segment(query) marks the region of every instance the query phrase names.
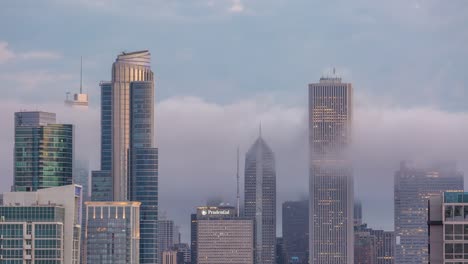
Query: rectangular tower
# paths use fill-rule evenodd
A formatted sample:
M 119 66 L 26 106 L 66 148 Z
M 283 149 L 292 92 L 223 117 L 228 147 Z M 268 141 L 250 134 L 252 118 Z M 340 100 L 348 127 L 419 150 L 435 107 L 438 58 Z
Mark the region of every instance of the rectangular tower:
M 285 256 L 287 263 L 308 264 L 309 238 L 309 200 L 304 200 L 302 201 L 290 201 L 283 203 L 282 212 L 282 226 Z
M 17 112 L 15 115 L 15 136 L 14 159 L 15 163 L 14 170 L 14 183 L 13 190 L 18 191 L 36 191 L 40 189 L 51 187 L 57 187 L 72 184 L 73 160 L 73 125 L 69 124 L 55 124 L 55 113 L 37 112 Z
M 395 263 L 402 264 L 423 263 L 428 263 L 428 227 L 427 222 L 428 210 L 427 206 L 429 198 L 440 196 L 443 191 L 462 191 L 464 186 L 464 182 L 462 173 L 458 172 L 454 164 L 450 165 L 434 166 L 431 168 L 412 168 L 407 163 L 401 162 L 400 170 L 395 173 L 394 206 L 395 233 L 396 239 L 396 248 Z
M 354 259 L 353 254 L 353 243 L 354 239 L 353 230 L 353 179 L 351 167 L 347 155 L 347 150 L 351 140 L 352 108 L 352 85 L 348 83 L 343 83 L 339 77 L 321 78 L 319 83 L 309 84 L 309 113 L 310 183 L 309 227 L 310 237 L 309 241 L 310 257 L 310 264 L 352 264 Z
M 87 263 L 91 264 L 96 263 L 131 264 L 139 264 L 140 225 L 139 223 L 140 213 L 140 202 L 86 202 L 86 225 Z

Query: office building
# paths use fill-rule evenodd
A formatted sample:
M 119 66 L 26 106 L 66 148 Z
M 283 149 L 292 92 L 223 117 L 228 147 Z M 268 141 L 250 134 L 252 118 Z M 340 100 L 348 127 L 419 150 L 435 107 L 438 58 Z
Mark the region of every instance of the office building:
M 197 213 L 191 216 L 192 224 L 191 234 L 192 242 L 192 264 L 215 264 L 223 263 L 254 264 L 254 220 L 246 218 L 237 217 L 237 213 L 235 208 L 226 206 L 221 207 L 205 207 L 197 207 Z
M 457 264 L 468 263 L 468 192 L 444 192 L 443 194 L 431 197 L 429 203 L 429 213 L 428 220 L 429 230 L 428 234 L 429 248 L 429 263 L 434 264 L 457 263 Z
M 285 259 L 287 264 L 291 263 L 306 264 L 308 263 L 309 225 L 309 200 L 305 200 L 301 201 L 288 201 L 282 204 L 282 221 L 283 243 Z
M 363 224 L 362 219 L 362 205 L 361 201 L 357 200 L 355 200 L 354 205 L 354 226 L 359 226 Z
M 160 259 L 160 263 L 162 263 L 162 254 L 163 252 L 168 250 L 173 249 L 174 245 L 179 243 L 179 236 L 178 227 L 176 226 L 175 225 L 173 220 L 161 219 L 159 220 L 158 221 L 158 249 L 160 253 L 161 257 Z
M 275 158 L 274 154 L 263 138 L 260 130 L 260 136 L 250 148 L 246 155 L 245 162 L 245 194 L 244 217 L 255 220 L 255 255 L 256 263 L 269 264 L 275 263 L 276 255 L 276 178 Z
M 365 230 L 355 230 L 354 253 L 354 263 L 365 264 L 377 264 L 376 240 L 376 237 L 370 234 L 370 232 Z
M 83 203 L 82 207 L 82 215 L 85 216 L 86 214 L 86 209 L 84 203 L 90 200 L 89 191 L 89 165 L 88 161 L 84 160 L 75 160 L 74 164 L 73 173 L 73 182 L 78 185 L 82 186 L 82 199 Z M 85 235 L 86 225 L 86 221 L 85 217 L 82 217 L 81 228 L 81 243 L 82 243 L 81 247 L 82 256 L 84 256 L 86 247 Z M 81 263 L 85 263 L 85 258 L 81 258 Z
M 309 164 L 310 174 L 309 188 L 310 192 L 309 223 L 309 247 L 311 264 L 351 264 L 354 260 L 353 208 L 354 204 L 352 169 L 346 153 L 351 140 L 352 112 L 352 84 L 342 82 L 341 77 L 334 76 L 330 77 L 322 77 L 319 83 L 309 84 L 309 146 L 310 160 Z
M 355 245 L 354 249 L 355 253 L 355 259 L 354 263 L 365 263 L 388 264 L 395 264 L 394 256 L 395 240 L 394 232 L 391 231 L 377 230 L 367 227 L 367 224 L 355 225 Z
M 187 264 L 191 263 L 191 250 L 189 244 L 185 243 L 174 244 L 174 250 L 176 250 L 181 257 L 182 258 L 182 262 L 183 264 Z
M 163 250 L 161 256 L 162 254 L 162 264 L 179 264 L 180 262 L 179 258 L 178 257 L 178 252 L 174 250 Z
M 4 194 L 4 205 L 0 207 L 0 263 L 39 263 L 62 264 L 80 264 L 80 236 L 82 188 L 78 185 L 68 185 L 59 187 L 53 187 L 32 192 L 12 192 Z
M 15 112 L 15 119 L 14 172 L 14 185 L 11 190 L 18 191 L 36 191 L 40 189 L 51 187 L 57 187 L 72 184 L 73 160 L 73 125 L 69 124 L 56 124 L 54 113 L 39 112 Z
M 149 51 L 125 52 L 118 55 L 112 67 L 112 80 L 108 82 L 101 82 L 101 170 L 92 172 L 92 201 L 141 201 L 140 213 L 140 263 L 158 263 L 157 244 L 158 194 L 158 149 L 154 147 L 154 78 L 150 65 L 151 57 Z
M 86 202 L 86 241 L 87 247 L 86 252 L 88 264 L 105 264 L 109 263 L 116 264 L 139 264 L 140 244 L 140 202 Z
M 396 245 L 395 262 L 403 264 L 410 263 L 428 263 L 428 233 L 427 218 L 428 212 L 427 205 L 430 198 L 434 196 L 438 196 L 445 191 L 462 191 L 464 186 L 463 176 L 462 173 L 458 172 L 454 164 L 445 164 L 434 166 L 431 168 L 414 168 L 409 164 L 402 162 L 399 170 L 395 173 L 394 204 L 394 210 Z

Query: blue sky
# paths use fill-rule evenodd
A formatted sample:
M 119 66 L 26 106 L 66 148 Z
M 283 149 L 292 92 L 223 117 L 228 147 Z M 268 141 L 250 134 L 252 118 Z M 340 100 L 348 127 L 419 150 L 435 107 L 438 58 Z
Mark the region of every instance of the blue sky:
M 111 65 L 118 52 L 148 49 L 152 52 L 152 67 L 156 77 L 156 137 L 161 155 L 160 163 L 161 208 L 182 227 L 183 236 L 188 238 L 188 214 L 210 196 L 219 196 L 232 203 L 234 195 L 235 151 L 239 145 L 244 154 L 257 136 L 258 124 L 262 122 L 264 136 L 277 156 L 278 182 L 278 209 L 283 201 L 304 197 L 307 192 L 307 84 L 315 81 L 335 67 L 344 80 L 353 83 L 355 94 L 355 130 L 354 153 L 357 196 L 363 200 L 365 220 L 376 228 L 393 229 L 393 174 L 402 158 L 425 162 L 443 159 L 455 159 L 464 172 L 468 174 L 468 152 L 466 136 L 468 132 L 468 15 L 468 2 L 464 0 L 402 0 L 386 1 L 364 0 L 332 0 L 328 1 L 302 0 L 176 0 L 170 1 L 78 0 L 8 1 L 0 2 L 0 117 L 4 126 L 0 133 L 0 191 L 8 191 L 12 178 L 13 112 L 23 109 L 38 109 L 57 112 L 59 121 L 77 124 L 77 155 L 88 158 L 92 169 L 96 169 L 99 157 L 99 80 L 110 80 Z M 90 94 L 91 106 L 88 112 L 72 112 L 62 107 L 66 91 L 76 92 L 79 86 L 79 56 L 83 56 L 84 88 Z
M 158 100 L 180 95 L 199 96 L 211 101 L 224 103 L 263 94 L 276 94 L 291 104 L 303 104 L 307 83 L 315 81 L 334 65 L 347 80 L 354 82 L 357 92 L 375 97 L 401 106 L 430 105 L 453 111 L 466 110 L 468 76 L 464 73 L 468 65 L 466 44 L 468 40 L 468 30 L 463 30 L 468 24 L 468 6 L 464 0 L 445 1 L 427 0 L 372 1 L 368 0 L 348 1 L 218 0 L 168 1 L 131 1 L 87 0 L 67 1 L 48 0 L 44 1 L 4 1 L 0 13 L 0 40 L 9 44 L 4 49 L 17 53 L 40 51 L 58 55 L 55 59 L 11 60 L 0 65 L 1 75 L 9 75 L 7 84 L 18 87 L 17 82 L 27 73 L 33 74 L 37 81 L 28 85 L 52 92 L 38 96 L 20 88 L 5 95 L 10 98 L 53 100 L 61 99 L 66 90 L 71 90 L 78 86 L 79 60 L 81 54 L 84 58 L 85 85 L 94 100 L 98 91 L 96 82 L 109 79 L 111 65 L 117 53 L 124 50 L 149 49 L 153 55 L 153 67 L 157 76 Z M 62 77 L 59 83 L 51 83 L 46 80 L 49 75 Z

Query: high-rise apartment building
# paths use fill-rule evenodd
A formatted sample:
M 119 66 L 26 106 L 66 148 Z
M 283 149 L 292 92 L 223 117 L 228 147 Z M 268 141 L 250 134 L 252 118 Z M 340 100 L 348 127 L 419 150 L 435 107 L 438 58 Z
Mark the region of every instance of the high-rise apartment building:
M 468 192 L 445 192 L 441 195 L 430 197 L 428 222 L 429 230 L 428 234 L 429 250 L 429 263 L 434 264 L 445 264 L 450 263 L 457 264 L 468 263 Z
M 15 119 L 14 171 L 14 185 L 12 190 L 17 191 L 36 191 L 40 189 L 51 187 L 57 187 L 72 184 L 73 160 L 73 125 L 69 124 L 56 124 L 54 113 L 40 112 L 15 112 Z
M 343 83 L 340 77 L 322 77 L 319 83 L 309 84 L 309 144 L 310 161 L 309 165 L 310 175 L 309 240 L 310 264 L 352 264 L 354 260 L 353 210 L 354 202 L 352 169 L 347 156 L 347 150 L 351 140 L 352 108 L 352 85 L 348 83 Z
M 68 185 L 64 186 L 41 189 L 35 192 L 12 192 L 4 194 L 4 205 L 0 207 L 0 263 L 39 263 L 62 264 L 80 264 L 80 236 L 82 188 L 78 185 Z
M 288 201 L 282 204 L 282 221 L 283 243 L 284 253 L 287 264 L 291 263 L 304 264 L 308 264 L 309 238 L 309 200 L 305 200 L 301 201 Z
M 101 170 L 92 172 L 92 201 L 141 201 L 140 214 L 140 263 L 158 263 L 157 244 L 158 195 L 158 149 L 154 147 L 154 78 L 150 65 L 151 57 L 149 51 L 124 52 L 118 56 L 112 67 L 112 82 L 101 82 Z
M 138 264 L 140 251 L 140 202 L 86 202 L 86 249 L 87 263 L 92 264 L 105 264 L 109 263 L 116 264 Z
M 259 137 L 250 148 L 246 155 L 245 162 L 245 195 L 244 216 L 251 219 L 255 220 L 255 259 L 256 263 L 269 264 L 275 263 L 276 255 L 276 176 L 275 159 L 274 154 L 261 135 Z
M 192 215 L 191 241 L 192 245 L 192 264 L 214 264 L 225 263 L 248 264 L 256 263 L 254 260 L 254 220 L 246 218 L 237 217 L 237 212 L 234 207 L 222 206 L 217 207 L 197 207 L 197 213 Z
M 428 263 L 428 228 L 427 223 L 428 209 L 427 207 L 428 201 L 431 197 L 438 196 L 445 191 L 462 191 L 464 186 L 463 175 L 457 171 L 455 164 L 445 164 L 423 169 L 421 168 L 414 168 L 402 161 L 399 171 L 395 173 L 394 182 L 395 186 L 394 191 L 394 213 L 396 244 L 395 263 L 403 264 L 424 263 Z

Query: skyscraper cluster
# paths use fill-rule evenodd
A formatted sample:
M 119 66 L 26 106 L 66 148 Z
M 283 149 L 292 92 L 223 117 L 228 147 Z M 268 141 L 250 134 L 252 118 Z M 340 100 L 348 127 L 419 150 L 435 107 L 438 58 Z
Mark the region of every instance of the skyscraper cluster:
M 463 192 L 464 178 L 453 163 L 436 164 L 425 168 L 402 162 L 394 177 L 394 231 L 377 230 L 366 225 L 362 202 L 355 199 L 351 149 L 353 118 L 353 86 L 334 74 L 308 86 L 309 168 L 309 197 L 298 201 L 287 201 L 282 204 L 282 237 L 277 238 L 277 179 L 275 154 L 262 135 L 262 131 L 246 153 L 244 173 L 244 202 L 241 211 L 239 186 L 237 196 L 237 208 L 216 201 L 196 208 L 196 212 L 190 216 L 190 245 L 181 242 L 177 225 L 171 219 L 159 219 L 158 188 L 159 155 L 155 140 L 155 86 L 149 50 L 120 53 L 112 65 L 110 81 L 100 82 L 100 169 L 92 171 L 90 182 L 88 161 L 79 160 L 74 156 L 75 125 L 57 123 L 55 113 L 36 111 L 23 111 L 15 113 L 14 144 L 14 176 L 11 191 L 0 195 L 0 263 L 75 264 L 83 263 L 162 264 L 275 264 L 373 264 L 468 263 L 468 194 Z M 73 103 L 69 101 L 67 105 L 80 107 L 87 106 L 87 95 Z

